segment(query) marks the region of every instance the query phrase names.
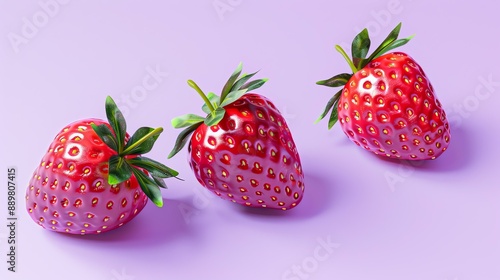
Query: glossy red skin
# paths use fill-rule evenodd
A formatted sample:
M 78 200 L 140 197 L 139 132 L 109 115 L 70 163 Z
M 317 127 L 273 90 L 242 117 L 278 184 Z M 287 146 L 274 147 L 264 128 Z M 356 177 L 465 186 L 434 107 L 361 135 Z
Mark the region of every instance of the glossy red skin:
M 365 67 L 354 74 L 344 87 L 338 106 L 339 122 L 346 135 L 356 144 L 378 155 L 394 158 L 412 160 L 434 159 L 441 155 L 448 147 L 450 139 L 450 131 L 445 112 L 434 93 L 433 88 L 421 67 L 409 56 L 400 52 L 384 55 L 374 60 Z
M 288 126 L 278 110 L 268 99 L 260 95 L 248 93 L 233 103 L 225 106 L 226 114 L 218 125 L 207 127 L 204 123 L 194 131 L 189 147 L 189 159 L 190 165 L 198 181 L 209 190 L 223 199 L 251 207 L 264 207 L 276 209 L 288 210 L 298 205 L 303 197 L 304 187 L 304 177 L 298 153 Z
M 134 176 L 129 180 L 112 187 L 107 183 L 108 167 L 107 163 L 111 155 L 117 154 L 101 141 L 90 125 L 93 121 L 97 125 L 104 124 L 109 125 L 100 119 L 87 119 L 70 124 L 57 134 L 33 175 L 26 192 L 26 206 L 29 214 L 36 223 L 48 230 L 73 234 L 96 234 L 112 230 L 130 221 L 143 209 L 148 200 Z

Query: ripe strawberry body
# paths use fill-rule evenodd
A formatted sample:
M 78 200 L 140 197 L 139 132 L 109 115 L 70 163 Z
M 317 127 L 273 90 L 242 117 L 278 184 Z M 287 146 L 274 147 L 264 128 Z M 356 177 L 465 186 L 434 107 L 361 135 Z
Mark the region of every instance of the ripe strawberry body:
M 205 187 L 223 199 L 251 207 L 263 207 L 287 210 L 294 207 L 301 201 L 304 189 L 304 178 L 298 153 L 288 126 L 278 110 L 267 98 L 257 94 L 245 94 L 234 102 L 224 107 L 226 113 L 217 125 L 208 126 L 202 123 L 192 134 L 189 149 L 189 159 L 190 165 L 198 181 Z
M 344 132 L 354 143 L 376 154 L 396 158 L 413 160 L 426 159 L 434 159 L 447 149 L 450 138 L 449 125 L 444 111 L 434 93 L 433 87 L 420 66 L 409 56 L 401 52 L 385 54 L 373 60 L 366 66 L 352 75 L 344 87 L 338 103 L 338 118 Z
M 420 66 L 407 54 L 400 52 L 387 53 L 389 51 L 402 46 L 409 42 L 413 36 L 398 39 L 402 23 L 399 23 L 376 49 L 368 56 L 371 43 L 368 32 L 366 28 L 356 35 L 351 44 L 352 60 L 340 45 L 336 45 L 335 49 L 341 54 L 349 65 L 352 73 L 342 73 L 325 80 L 318 81 L 317 84 L 330 87 L 343 87 L 328 102 L 318 121 L 330 114 L 328 125 L 329 130 L 338 120 L 347 137 L 359 146 L 380 156 L 408 160 L 421 160 L 436 159 L 447 149 L 450 141 L 450 129 L 445 112 L 440 103 L 429 80 Z
M 108 159 L 117 153 L 107 146 L 92 129 L 91 124 L 99 125 L 104 124 L 110 126 L 103 121 L 98 119 L 87 119 L 70 124 L 57 135 L 31 178 L 26 194 L 26 206 L 29 214 L 36 223 L 49 230 L 74 234 L 93 234 L 108 231 L 118 227 L 126 223 L 136 216 L 144 207 L 148 200 L 134 176 L 128 180 L 115 185 L 108 184 Z

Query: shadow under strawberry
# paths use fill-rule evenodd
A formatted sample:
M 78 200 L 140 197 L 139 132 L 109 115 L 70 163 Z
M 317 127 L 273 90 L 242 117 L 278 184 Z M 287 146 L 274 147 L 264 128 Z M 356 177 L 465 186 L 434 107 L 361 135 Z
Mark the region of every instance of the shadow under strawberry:
M 106 243 L 106 248 L 114 248 L 126 250 L 131 247 L 152 247 L 157 246 L 163 243 L 172 242 L 181 239 L 197 240 L 196 234 L 200 233 L 195 227 L 188 225 L 179 211 L 179 206 L 186 203 L 182 201 L 169 199 L 163 199 L 164 203 L 163 207 L 159 208 L 152 205 L 148 205 L 143 209 L 144 214 L 125 225 L 117 229 L 101 235 L 70 235 L 62 233 L 54 237 L 56 242 L 60 242 L 61 238 L 65 238 L 73 240 L 71 243 L 77 247 L 86 246 L 95 247 L 99 247 Z M 52 238 L 53 234 L 47 234 L 47 237 Z M 97 248 L 91 248 L 88 250 L 93 250 Z
M 291 220 L 300 220 L 309 219 L 322 214 L 326 212 L 335 205 L 341 185 L 338 181 L 338 177 L 333 178 L 327 175 L 328 173 L 315 170 L 304 170 L 309 175 L 305 179 L 305 184 L 307 185 L 314 186 L 314 188 L 309 188 L 305 199 L 301 203 L 303 207 L 293 209 L 290 211 L 281 211 L 277 210 L 271 211 L 267 209 L 246 207 L 238 204 L 231 204 L 232 208 L 243 214 L 255 216 L 258 218 L 269 218 L 278 217 L 280 218 L 272 221 L 276 222 L 280 221 L 287 222 Z M 308 158 L 304 158 L 303 162 L 303 166 L 308 164 Z M 313 164 L 316 160 L 310 157 L 309 162 Z
M 470 147 L 477 147 L 478 144 L 472 142 L 474 141 L 468 128 L 464 126 L 459 127 L 455 126 L 452 132 L 455 141 L 450 145 L 447 153 L 442 155 L 442 159 L 435 161 L 427 161 L 420 166 L 415 167 L 427 172 L 437 173 L 440 172 L 454 172 L 463 170 L 472 164 L 477 156 L 477 153 Z
M 406 165 L 419 170 L 436 173 L 443 172 L 452 172 L 464 169 L 471 164 L 474 154 L 470 148 L 474 146 L 471 142 L 471 138 L 465 127 L 456 127 L 452 132 L 453 137 L 456 138 L 455 142 L 449 146 L 448 153 L 442 155 L 439 160 L 432 161 L 424 160 L 416 161 L 404 160 L 386 157 L 382 157 L 371 153 L 370 159 L 373 159 L 375 163 L 382 161 L 392 166 Z

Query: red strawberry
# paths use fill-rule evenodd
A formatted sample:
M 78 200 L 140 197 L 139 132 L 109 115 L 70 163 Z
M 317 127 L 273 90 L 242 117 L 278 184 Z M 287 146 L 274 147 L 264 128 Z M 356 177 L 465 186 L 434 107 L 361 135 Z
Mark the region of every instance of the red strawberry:
M 381 55 L 390 50 L 405 44 L 413 37 L 397 40 L 401 22 L 389 35 L 381 45 L 369 57 L 365 58 L 369 50 L 370 40 L 366 29 L 357 35 L 352 44 L 352 61 L 339 45 L 335 48 L 342 54 L 349 64 L 354 74 L 342 73 L 327 80 L 319 81 L 318 84 L 333 87 L 344 86 L 330 100 L 318 121 L 325 117 L 327 113 L 331 110 L 329 129 L 339 120 L 343 130 L 348 137 L 359 146 L 376 154 L 393 158 L 413 160 L 435 159 L 447 149 L 450 139 L 450 130 L 445 112 L 435 94 L 432 86 L 421 67 L 410 57 L 404 53 L 398 52 Z
M 205 118 L 190 114 L 181 116 L 172 120 L 172 124 L 175 128 L 188 127 L 179 135 L 175 146 L 169 157 L 173 156 L 182 149 L 191 133 L 189 148 L 189 163 L 199 182 L 213 193 L 226 200 L 252 207 L 263 207 L 287 210 L 296 206 L 302 199 L 304 188 L 304 178 L 299 156 L 290 131 L 284 119 L 273 103 L 263 96 L 254 93 L 244 94 L 259 87 L 268 79 L 247 82 L 255 73 L 239 77 L 241 72 L 241 63 L 224 87 L 220 97 L 212 93 L 207 97 L 192 80 L 188 80 L 189 85 L 195 89 L 206 102 L 202 109 L 209 115 Z
M 54 231 L 75 234 L 96 234 L 108 231 L 123 225 L 135 217 L 146 205 L 148 196 L 160 208 L 163 204 L 159 187 L 165 187 L 161 178 L 173 177 L 179 174 L 160 163 L 139 155 L 149 152 L 157 138 L 163 129 L 142 127 L 130 138 L 126 131 L 125 120 L 112 99 L 108 97 L 106 101 L 106 108 L 109 124 L 100 119 L 86 119 L 70 124 L 57 134 L 30 181 L 26 194 L 26 207 L 33 220 L 44 228 Z

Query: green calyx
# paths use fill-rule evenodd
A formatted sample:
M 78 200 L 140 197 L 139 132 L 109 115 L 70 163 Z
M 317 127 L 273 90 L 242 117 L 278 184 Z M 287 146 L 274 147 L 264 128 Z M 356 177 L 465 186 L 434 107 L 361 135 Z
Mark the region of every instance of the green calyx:
M 116 152 L 117 154 L 110 157 L 108 164 L 109 165 L 108 184 L 115 185 L 130 179 L 132 175 L 134 175 L 144 193 L 159 207 L 163 207 L 163 200 L 159 188 L 166 188 L 163 178 L 177 177 L 178 172 L 154 160 L 139 155 L 150 152 L 156 140 L 163 131 L 162 127 L 154 129 L 149 127 L 140 127 L 125 144 L 126 128 L 126 122 L 121 112 L 112 98 L 108 95 L 105 105 L 107 118 L 111 128 L 104 124 L 98 125 L 92 124 L 93 129 L 103 142 Z
M 352 72 L 353 73 L 344 73 L 336 75 L 329 79 L 318 81 L 316 84 L 331 87 L 343 87 L 356 72 L 363 68 L 376 58 L 386 53 L 391 50 L 404 45 L 413 38 L 413 35 L 407 38 L 399 39 L 398 38 L 402 23 L 399 23 L 389 34 L 385 39 L 370 56 L 366 57 L 369 51 L 371 42 L 369 37 L 368 30 L 365 28 L 355 37 L 351 45 L 352 60 L 339 44 L 334 47 L 344 58 L 347 62 Z M 328 102 L 323 112 L 316 121 L 316 123 L 325 118 L 330 113 L 328 128 L 331 129 L 338 119 L 338 114 L 337 107 L 341 94 L 342 90 L 339 90 Z
M 207 115 L 204 117 L 193 114 L 186 114 L 172 119 L 171 123 L 174 128 L 185 128 L 179 135 L 173 149 L 167 158 L 170 158 L 177 154 L 185 145 L 190 135 L 203 123 L 208 126 L 212 126 L 218 124 L 223 118 L 225 114 L 225 110 L 224 107 L 236 101 L 246 93 L 262 86 L 268 79 L 261 79 L 249 81 L 257 72 L 249 74 L 241 74 L 242 70 L 242 64 L 241 62 L 232 74 L 224 86 L 220 95 L 219 96 L 212 92 L 205 94 L 194 81 L 190 80 L 187 81 L 188 85 L 196 91 L 204 101 L 202 109 Z

